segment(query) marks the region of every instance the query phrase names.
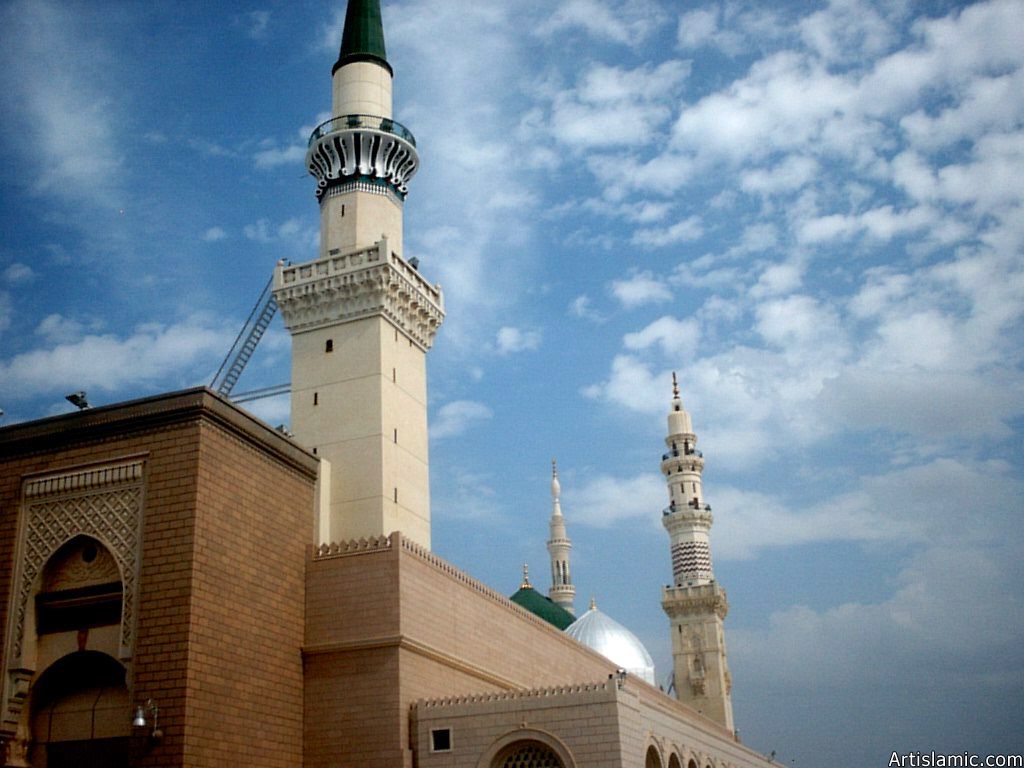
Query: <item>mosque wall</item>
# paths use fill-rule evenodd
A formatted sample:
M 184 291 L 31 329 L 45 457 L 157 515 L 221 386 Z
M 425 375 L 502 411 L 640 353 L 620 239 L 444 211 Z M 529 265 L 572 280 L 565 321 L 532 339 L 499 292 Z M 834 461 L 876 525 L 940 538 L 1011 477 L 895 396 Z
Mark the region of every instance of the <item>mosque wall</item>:
M 25 719 L 32 715 L 32 683 L 44 670 L 26 668 L 22 686 L 12 685 L 12 675 L 33 656 L 29 651 L 36 638 L 30 611 L 20 627 L 12 620 L 20 574 L 32 557 L 48 557 L 30 554 L 41 536 L 55 545 L 82 533 L 97 537 L 117 557 L 126 587 L 132 582 L 138 594 L 132 606 L 126 598 L 121 647 L 116 660 L 125 670 L 129 700 L 134 706 L 150 699 L 159 707 L 160 742 L 150 742 L 145 728 L 132 733 L 132 764 L 143 766 L 293 766 L 301 762 L 304 549 L 311 533 L 316 460 L 261 423 L 200 388 L 0 429 L 0 607 L 5 635 L 3 662 L 5 723 L 0 731 L 0 765 L 13 762 L 24 735 L 9 718 L 14 703 Z M 27 483 L 49 488 L 45 508 L 32 519 L 33 547 L 25 547 L 26 505 L 23 493 Z M 139 536 L 133 540 L 125 508 L 110 504 L 117 488 L 137 490 Z M 69 652 L 103 650 L 93 644 L 110 633 L 102 629 L 72 631 Z M 11 638 L 19 631 L 25 644 L 16 658 Z

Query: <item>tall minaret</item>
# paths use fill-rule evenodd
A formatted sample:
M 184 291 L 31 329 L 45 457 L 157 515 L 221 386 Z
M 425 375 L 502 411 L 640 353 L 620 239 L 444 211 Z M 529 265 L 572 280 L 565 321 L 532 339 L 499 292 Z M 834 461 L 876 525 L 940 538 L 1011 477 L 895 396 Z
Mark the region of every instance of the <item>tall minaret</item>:
M 552 578 L 552 585 L 549 591 L 550 599 L 570 613 L 574 614 L 574 600 L 575 588 L 571 582 L 570 553 L 572 545 L 566 533 L 565 521 L 560 508 L 560 484 L 558 478 L 556 462 L 553 458 L 551 488 L 553 503 L 553 508 L 550 520 L 550 540 L 546 543 L 551 558 Z
M 734 727 L 731 700 L 731 678 L 728 668 L 723 628 L 723 621 L 728 611 L 726 592 L 714 579 L 709 542 L 709 532 L 713 519 L 710 505 L 704 503 L 701 479 L 704 463 L 703 455 L 695 448 L 697 441 L 689 413 L 683 408 L 676 378 L 673 372 L 673 396 L 668 421 L 667 452 L 662 456 L 661 468 L 667 479 L 670 503 L 663 513 L 662 521 L 670 536 L 674 585 L 663 588 L 662 605 L 671 622 L 676 697 L 732 731 Z
M 386 58 L 379 0 L 349 0 L 339 57 L 332 70 L 333 117 L 313 130 L 306 158 L 308 170 L 316 178 L 321 224 L 319 259 L 298 265 L 281 264 L 275 269 L 274 294 L 292 338 L 291 428 L 297 440 L 322 457 L 320 516 L 317 535 L 321 542 L 382 535 L 397 530 L 423 545 L 430 546 L 430 518 L 426 382 L 426 354 L 444 317 L 442 291 L 419 274 L 417 261 L 402 257 L 402 215 L 407 186 L 419 163 L 413 134 L 392 118 L 392 69 Z

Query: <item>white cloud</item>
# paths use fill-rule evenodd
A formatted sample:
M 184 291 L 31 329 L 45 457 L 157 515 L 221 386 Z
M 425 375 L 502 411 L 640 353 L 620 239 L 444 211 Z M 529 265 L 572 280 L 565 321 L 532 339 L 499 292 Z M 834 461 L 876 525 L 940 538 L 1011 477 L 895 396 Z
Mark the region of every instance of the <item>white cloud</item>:
M 255 40 L 261 39 L 266 36 L 271 14 L 269 11 L 261 10 L 255 10 L 244 15 L 243 20 L 246 30 L 246 34 L 251 38 Z
M 306 147 L 301 144 L 294 144 L 282 147 L 271 147 L 257 151 L 253 157 L 256 167 L 263 169 L 273 168 L 283 165 L 301 165 L 305 159 Z
M 122 149 L 116 127 L 127 123 L 122 107 L 112 96 L 110 73 L 118 70 L 100 38 L 75 26 L 80 16 L 67 13 L 63 5 L 38 0 L 9 3 L 0 13 L 0 25 L 4 26 L 7 43 L 3 48 L 0 98 L 18 98 L 20 103 L 24 120 L 15 135 L 30 162 L 37 166 L 33 179 L 34 190 L 80 205 L 84 202 L 106 207 L 114 206 L 122 194 Z M 68 140 L 69 116 L 74 116 L 74 140 Z
M 35 277 L 35 273 L 29 266 L 19 262 L 11 263 L 4 271 L 3 276 L 8 283 L 15 284 L 29 282 Z
M 671 382 L 670 371 L 659 374 L 652 373 L 651 366 L 634 355 L 620 355 L 613 357 L 610 375 L 607 380 L 584 388 L 582 393 L 588 398 L 607 401 L 625 406 L 631 410 L 648 413 L 655 413 L 663 410 L 668 399 L 666 382 Z
M 656 279 L 651 271 L 634 272 L 627 279 L 614 280 L 610 287 L 611 294 L 627 309 L 634 309 L 648 304 L 665 302 L 671 300 L 672 294 L 666 281 Z
M 138 326 L 130 336 L 120 337 L 113 334 L 89 335 L 46 349 L 39 349 L 19 354 L 0 363 L 0 375 L 13 393 L 60 393 L 74 389 L 97 389 L 103 392 L 118 392 L 140 386 L 176 381 L 188 384 L 194 383 L 230 343 L 232 331 L 213 326 L 207 317 L 195 316 L 180 322 L 171 324 L 151 323 Z M 56 315 L 52 321 L 48 318 L 41 326 L 50 331 L 77 330 Z
M 252 241 L 265 244 L 282 243 L 295 250 L 291 257 L 296 262 L 313 257 L 319 244 L 319 227 L 302 218 L 292 217 L 275 226 L 268 220 L 264 218 L 258 219 L 255 223 L 243 226 L 243 233 L 246 238 Z
M 691 216 L 670 226 L 661 228 L 648 228 L 636 230 L 631 238 L 634 244 L 655 247 L 661 247 L 699 239 L 704 234 L 700 218 L 696 216 Z
M 603 322 L 605 318 L 597 311 L 593 308 L 591 298 L 584 294 L 573 299 L 569 306 L 569 313 L 574 316 L 594 322 Z
M 604 528 L 613 527 L 629 520 L 652 520 L 652 510 L 657 510 L 667 506 L 667 492 L 663 478 L 656 474 L 644 474 L 629 478 L 619 478 L 603 475 L 588 479 L 580 486 L 567 489 L 564 493 L 566 507 L 573 509 L 573 523 Z
M 483 404 L 475 401 L 459 400 L 450 402 L 441 407 L 432 421 L 430 432 L 430 438 L 439 440 L 457 436 L 485 421 L 490 420 L 493 415 L 492 409 Z
M 538 349 L 541 342 L 541 335 L 539 331 L 533 330 L 526 330 L 509 326 L 504 326 L 497 332 L 496 343 L 498 352 L 503 355 Z
M 205 231 L 202 238 L 206 242 L 217 242 L 227 238 L 227 233 L 221 226 L 214 226 Z
M 84 334 L 84 326 L 79 322 L 55 313 L 47 316 L 39 323 L 35 330 L 35 334 L 41 336 L 50 344 L 74 343 Z
M 547 37 L 572 29 L 581 29 L 595 38 L 626 45 L 634 45 L 648 38 L 660 25 L 664 14 L 658 6 L 647 0 L 629 0 L 612 4 L 595 0 L 568 0 L 558 4 L 552 15 L 537 27 L 537 34 Z
M 689 72 L 689 64 L 679 61 L 668 61 L 654 67 L 646 65 L 632 70 L 598 64 L 593 65 L 581 75 L 575 88 L 557 93 L 553 98 L 550 130 L 556 140 L 575 149 L 589 149 L 625 145 L 633 146 L 651 141 L 655 136 L 656 130 L 667 122 L 671 115 L 669 106 Z
M 683 358 L 691 356 L 694 352 L 700 339 L 700 329 L 696 321 L 691 318 L 680 320 L 671 316 L 664 316 L 651 323 L 639 332 L 627 334 L 623 340 L 623 345 L 627 350 L 642 351 L 657 346 L 665 356 L 681 363 Z

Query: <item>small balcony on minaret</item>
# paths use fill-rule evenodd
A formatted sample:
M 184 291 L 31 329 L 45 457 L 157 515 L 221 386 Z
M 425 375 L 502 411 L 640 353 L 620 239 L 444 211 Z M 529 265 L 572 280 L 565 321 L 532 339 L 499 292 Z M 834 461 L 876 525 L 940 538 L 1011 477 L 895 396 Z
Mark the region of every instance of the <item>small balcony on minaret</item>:
M 389 117 L 360 114 L 349 114 L 331 118 L 315 128 L 310 137 L 306 157 L 307 170 L 317 179 L 317 199 L 321 198 L 328 189 L 339 185 L 362 184 L 371 187 L 379 187 L 381 191 L 394 193 L 400 200 L 404 200 L 409 181 L 418 169 L 419 160 L 414 136 L 405 126 Z

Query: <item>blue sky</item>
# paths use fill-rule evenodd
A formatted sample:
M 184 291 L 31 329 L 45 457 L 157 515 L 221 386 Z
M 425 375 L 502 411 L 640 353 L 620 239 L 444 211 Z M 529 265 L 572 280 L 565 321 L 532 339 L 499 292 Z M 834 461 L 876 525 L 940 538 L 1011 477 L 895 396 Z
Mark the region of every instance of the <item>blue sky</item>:
M 705 496 L 715 509 L 712 555 L 731 602 L 727 628 L 737 725 L 746 743 L 795 765 L 882 766 L 894 750 L 1020 752 L 1024 695 L 1022 490 L 1024 250 L 1024 3 L 1002 0 L 972 4 L 885 2 L 683 4 L 653 0 L 404 0 L 383 3 L 388 53 L 396 73 L 396 115 L 417 137 L 422 163 L 406 205 L 406 253 L 445 288 L 448 317 L 429 360 L 434 544 L 437 552 L 505 594 L 516 591 L 524 561 L 545 587 L 549 462 L 558 456 L 580 608 L 591 597 L 649 645 L 662 679 L 670 672 L 669 636 L 658 589 L 670 579 L 669 545 L 659 517 L 668 497 L 658 468 L 674 369 L 706 457 Z M 315 254 L 318 223 L 313 180 L 303 171 L 304 140 L 327 113 L 344 3 L 36 2 L 0 4 L 0 402 L 6 424 L 66 411 L 65 393 L 82 388 L 97 405 L 209 381 L 279 257 L 301 262 Z M 289 340 L 278 319 L 239 384 L 239 391 L 288 381 Z M 288 420 L 286 397 L 251 404 L 272 425 Z

